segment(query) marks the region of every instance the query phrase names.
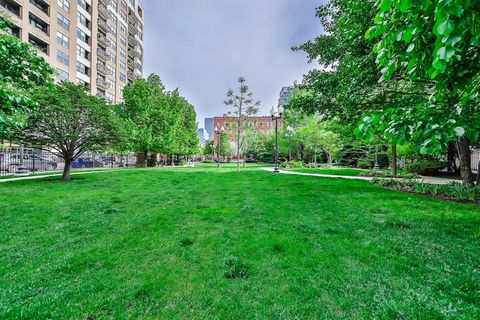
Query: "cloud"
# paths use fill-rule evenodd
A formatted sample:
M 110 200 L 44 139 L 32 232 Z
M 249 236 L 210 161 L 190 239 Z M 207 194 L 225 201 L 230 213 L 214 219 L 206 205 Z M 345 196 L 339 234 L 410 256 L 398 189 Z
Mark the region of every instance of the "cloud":
M 281 87 L 292 84 L 295 80 L 301 80 L 303 74 L 314 67 L 308 64 L 305 54 L 290 51 L 292 46 L 303 43 L 319 34 L 321 30 L 314 9 L 319 5 L 319 1 L 301 0 L 244 0 L 240 1 L 228 0 L 144 0 L 142 3 L 145 10 L 145 74 L 158 73 L 169 89 L 179 88 L 182 93 L 195 106 L 201 128 L 203 124 L 203 118 L 222 114 L 227 111 L 222 102 L 228 89 L 236 87 L 236 79 L 240 76 L 245 76 L 256 98 L 262 101 L 262 113 L 266 114 L 272 105 L 276 104 Z

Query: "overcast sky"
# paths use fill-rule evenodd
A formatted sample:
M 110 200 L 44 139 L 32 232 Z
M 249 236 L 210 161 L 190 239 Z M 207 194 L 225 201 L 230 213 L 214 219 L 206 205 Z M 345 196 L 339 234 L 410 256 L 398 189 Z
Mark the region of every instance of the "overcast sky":
M 183 95 L 195 106 L 199 123 L 199 127 L 203 127 L 205 117 L 219 116 L 228 110 L 223 104 L 227 89 L 236 87 L 236 79 L 240 76 L 245 76 L 256 98 L 262 101 L 261 114 L 267 114 L 272 105 L 276 105 L 281 87 L 293 84 L 294 80 L 301 80 L 304 73 L 314 67 L 308 64 L 305 53 L 291 51 L 291 47 L 316 37 L 321 31 L 318 19 L 315 16 L 315 8 L 323 1 L 319 0 L 150 0 L 141 0 L 145 13 L 145 76 L 153 72 L 159 74 L 168 90 L 172 90 L 178 87 Z

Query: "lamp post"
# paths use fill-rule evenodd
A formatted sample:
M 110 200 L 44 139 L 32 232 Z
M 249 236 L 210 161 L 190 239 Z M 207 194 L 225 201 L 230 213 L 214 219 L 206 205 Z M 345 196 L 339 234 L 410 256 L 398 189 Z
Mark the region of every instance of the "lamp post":
M 380 169 L 378 161 L 378 146 L 375 146 L 375 159 L 374 168 L 372 169 L 377 170 L 379 170 Z
M 20 145 L 19 156 L 19 166 L 18 166 L 16 174 L 19 175 L 26 175 L 28 174 L 28 170 L 25 168 L 24 161 L 24 153 L 25 155 L 24 146 L 22 145 Z
M 223 126 L 219 129 L 218 127 L 215 127 L 215 133 L 217 136 L 217 144 L 218 148 L 217 157 L 217 168 L 221 167 L 220 166 L 220 162 L 221 144 L 221 136 L 224 132 L 225 130 Z
M 278 139 L 278 120 L 282 118 L 283 114 L 283 107 L 279 106 L 277 110 L 273 107 L 272 106 L 271 113 L 272 120 L 275 120 L 275 134 L 276 138 L 275 143 L 275 166 L 274 170 L 275 174 L 280 172 L 279 167 L 279 160 Z
M 292 156 L 292 150 L 291 143 L 292 137 L 294 130 L 291 126 L 288 126 L 287 129 L 289 140 L 289 156 L 288 160 L 290 163 Z

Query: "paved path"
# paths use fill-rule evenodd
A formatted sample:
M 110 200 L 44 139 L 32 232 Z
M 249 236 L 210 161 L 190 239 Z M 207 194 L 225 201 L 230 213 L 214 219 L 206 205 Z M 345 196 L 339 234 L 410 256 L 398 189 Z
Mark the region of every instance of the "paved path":
M 60 173 L 58 174 L 39 175 L 27 176 L 16 176 L 16 177 L 0 179 L 0 183 L 3 183 L 17 181 L 30 180 L 47 178 L 54 177 L 60 177 L 63 175 Z M 92 174 L 115 171 L 116 172 L 123 170 L 129 170 L 127 169 L 119 169 L 109 170 L 103 169 L 105 170 L 87 171 L 77 172 L 73 172 L 72 171 L 71 176 L 75 175 Z
M 280 170 L 280 174 L 296 175 L 307 176 L 319 177 L 328 178 L 337 178 L 351 180 L 355 180 L 372 181 L 376 177 L 354 176 L 346 176 L 336 175 L 320 174 L 310 173 L 298 172 L 292 171 Z M 459 182 L 458 180 L 442 178 L 434 177 L 422 177 L 416 180 L 419 182 L 422 182 L 432 184 L 444 185 L 454 181 Z M 273 168 L 261 168 L 261 170 L 273 172 Z M 396 178 L 399 179 L 401 178 Z

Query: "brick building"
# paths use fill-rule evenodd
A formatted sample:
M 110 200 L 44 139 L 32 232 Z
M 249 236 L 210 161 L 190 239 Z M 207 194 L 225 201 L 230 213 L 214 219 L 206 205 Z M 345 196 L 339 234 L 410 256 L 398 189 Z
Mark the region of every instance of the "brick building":
M 254 132 L 261 131 L 268 135 L 275 133 L 275 120 L 272 120 L 272 116 L 261 116 L 257 117 L 249 117 L 246 126 Z M 233 146 L 236 142 L 237 127 L 238 119 L 234 117 L 230 117 L 225 115 L 221 117 L 214 117 L 214 127 L 220 129 L 223 127 L 225 130 L 225 132 L 228 136 L 230 141 Z M 278 125 L 279 129 L 283 127 L 283 123 L 282 119 L 278 119 Z M 218 140 L 218 136 L 214 133 L 214 145 L 217 146 Z M 241 125 L 244 125 L 242 119 Z

